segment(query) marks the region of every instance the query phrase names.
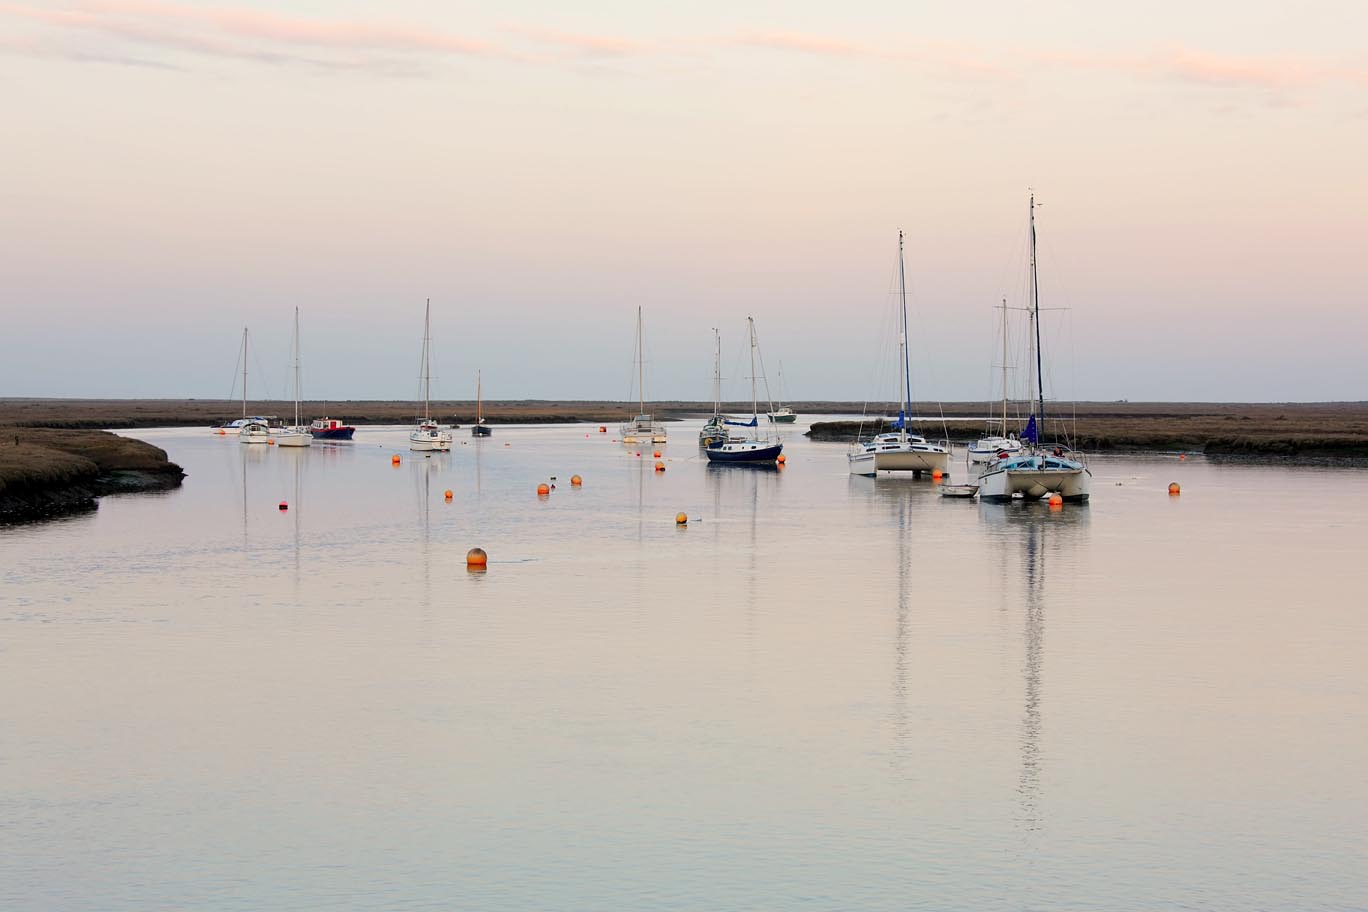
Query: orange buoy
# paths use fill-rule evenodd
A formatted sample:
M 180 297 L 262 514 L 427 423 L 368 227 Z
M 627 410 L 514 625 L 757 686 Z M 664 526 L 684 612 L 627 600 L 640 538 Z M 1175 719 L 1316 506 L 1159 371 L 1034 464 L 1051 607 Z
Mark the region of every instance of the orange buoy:
M 1180 453 L 1179 456 L 1180 461 L 1185 461 L 1187 457 L 1188 456 L 1184 453 Z
M 1063 504 L 1063 496 L 1057 492 L 1050 495 L 1048 500 L 1049 506 L 1053 509 L 1058 508 L 1062 508 Z
M 268 439 L 267 441 L 267 445 L 272 446 L 276 445 L 274 440 L 273 440 Z
M 279 511 L 288 511 L 288 503 L 285 501 L 281 501 L 278 506 Z
M 678 512 L 675 518 L 676 525 L 683 526 L 687 524 L 688 520 L 687 514 L 683 512 Z
M 777 456 L 776 462 L 781 465 L 786 464 L 786 456 L 782 453 Z
M 600 426 L 599 428 L 599 432 L 601 433 L 605 433 L 608 431 L 607 430 L 606 426 Z
M 572 476 L 571 481 L 571 486 L 577 487 L 582 485 L 582 477 L 576 474 Z
M 1181 492 L 1180 486 L 1177 482 L 1173 482 L 1168 487 L 1168 492 L 1170 496 L 1178 496 Z
M 934 469 L 932 472 L 932 479 L 938 481 L 943 479 L 944 475 L 943 471 L 939 469 Z
M 547 484 L 543 483 L 538 485 L 537 492 L 538 496 L 545 496 L 550 494 L 550 488 Z
M 451 501 L 453 498 L 453 491 L 449 489 L 444 491 L 444 499 L 447 501 Z
M 661 451 L 657 450 L 656 449 L 653 453 L 653 458 L 657 459 L 661 458 Z
M 660 473 L 665 471 L 665 466 L 663 462 L 656 461 L 654 468 L 656 472 Z
M 487 553 L 482 549 L 477 547 L 469 550 L 466 559 L 468 568 L 482 569 L 486 567 L 488 560 Z
M 401 457 L 397 454 L 393 454 L 391 461 L 392 465 L 398 466 L 401 462 Z
M 226 432 L 224 430 L 220 429 L 215 433 L 220 436 L 224 436 Z

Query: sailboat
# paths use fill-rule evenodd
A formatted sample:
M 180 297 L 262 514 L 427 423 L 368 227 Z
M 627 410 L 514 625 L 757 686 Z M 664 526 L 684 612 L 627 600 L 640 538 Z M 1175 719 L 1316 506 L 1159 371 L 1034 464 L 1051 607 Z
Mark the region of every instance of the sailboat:
M 294 332 L 293 374 L 294 386 L 294 424 L 276 435 L 276 445 L 284 447 L 305 447 L 310 446 L 313 438 L 309 428 L 301 425 L 300 416 L 300 369 L 299 308 L 295 307 Z
M 725 425 L 749 428 L 753 429 L 750 434 L 731 436 L 708 446 L 704 451 L 710 463 L 733 463 L 774 464 L 782 452 L 783 444 L 777 434 L 771 433 L 773 422 L 768 419 L 765 434 L 759 432 L 758 407 L 755 364 L 758 345 L 756 337 L 753 318 L 747 316 L 750 350 L 752 396 L 753 404 L 751 419 L 747 422 L 724 420 Z
M 714 327 L 715 345 L 714 374 L 713 378 L 714 410 L 701 429 L 699 435 L 699 447 L 707 447 L 717 442 L 725 441 L 729 435 L 724 424 L 724 417 L 720 411 L 721 397 L 721 354 L 720 331 Z
M 490 437 L 492 434 L 492 429 L 486 424 L 482 415 L 482 393 L 481 372 L 477 370 L 477 418 L 475 423 L 471 428 L 472 436 L 477 437 Z
M 1041 340 L 1034 195 L 1031 193 L 1029 215 L 1030 262 L 1030 300 L 1028 310 L 1031 321 L 1030 342 L 1033 354 L 1028 363 L 1034 374 L 1032 412 L 1019 437 L 1025 445 L 1017 455 L 1005 454 L 982 467 L 978 481 L 981 501 L 1007 502 L 1015 497 L 1037 499 L 1058 493 L 1067 502 L 1082 502 L 1089 498 L 1090 473 L 1081 455 L 1061 445 L 1041 445 L 1040 438 L 1045 429 L 1045 400 L 1043 388 L 1043 363 Z
M 1001 453 L 1016 454 L 1021 450 L 1021 443 L 1008 429 L 1008 319 L 1006 298 L 1004 298 L 1000 307 L 1002 314 L 1002 407 L 1000 423 L 996 425 L 997 433 L 992 433 L 994 427 L 990 425 L 989 432 L 968 447 L 968 457 L 971 463 L 984 463 L 1000 458 Z
M 768 414 L 769 419 L 776 423 L 795 423 L 797 416 L 796 412 L 790 407 L 783 405 L 781 400 L 779 408 L 771 410 Z M 782 360 L 779 364 L 778 381 L 778 386 L 781 397 L 784 395 L 783 372 Z
M 409 434 L 410 451 L 445 452 L 450 450 L 453 437 L 449 430 L 442 427 L 430 417 L 430 392 L 431 370 L 430 348 L 431 344 L 430 319 L 430 299 L 427 300 L 425 315 L 425 326 L 421 364 L 424 403 L 422 419 Z
M 667 439 L 664 427 L 654 419 L 652 415 L 646 413 L 644 403 L 644 337 L 642 321 L 642 310 L 638 306 L 637 323 L 636 363 L 638 370 L 639 411 L 637 415 L 620 426 L 621 438 L 624 443 L 637 443 L 645 441 L 664 443 Z
M 908 350 L 908 325 L 904 257 L 904 237 L 900 229 L 898 249 L 898 274 L 901 315 L 901 330 L 899 344 L 902 373 L 900 410 L 895 432 L 878 434 L 872 440 L 854 445 L 848 454 L 849 470 L 851 474 L 874 477 L 881 471 L 911 471 L 916 476 L 924 472 L 947 472 L 949 453 L 948 445 L 928 443 L 924 437 L 908 432 L 910 413 L 910 358 Z
M 244 444 L 265 444 L 271 442 L 272 438 L 268 419 L 260 417 L 247 417 L 247 412 L 248 346 L 249 342 L 248 331 L 244 326 L 242 349 L 243 355 L 243 391 L 242 395 L 243 417 L 240 422 L 234 422 L 238 427 L 239 441 Z

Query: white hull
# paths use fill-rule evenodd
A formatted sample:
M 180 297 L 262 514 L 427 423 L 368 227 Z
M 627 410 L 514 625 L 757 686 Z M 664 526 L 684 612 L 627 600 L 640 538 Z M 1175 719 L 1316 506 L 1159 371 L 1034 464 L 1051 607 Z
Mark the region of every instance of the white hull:
M 949 452 L 944 447 L 918 442 L 898 442 L 881 438 L 862 446 L 848 455 L 850 473 L 870 477 L 882 471 L 893 472 L 933 473 L 938 470 L 944 474 L 948 474 Z
M 1090 472 L 1082 464 L 1062 465 L 1058 460 L 1035 457 L 1007 461 L 1010 467 L 996 468 L 990 467 L 978 478 L 980 499 L 986 501 L 1007 501 L 1017 497 L 1030 500 L 1040 499 L 1056 493 L 1060 494 L 1066 502 L 1080 502 L 1089 499 Z
M 1016 439 L 1000 438 L 983 438 L 968 447 L 968 454 L 970 462 L 976 464 L 982 464 L 992 462 L 999 458 L 998 453 L 1005 452 L 1011 455 L 1017 455 L 1021 449 L 1021 445 Z
M 239 434 L 240 442 L 244 444 L 266 444 L 271 443 L 273 439 L 271 434 L 266 427 L 259 425 L 248 425 L 243 427 Z
M 297 429 L 290 429 L 275 436 L 276 445 L 282 447 L 309 447 L 312 442 L 312 436 L 307 430 Z
M 422 429 L 411 432 L 409 436 L 410 442 L 410 450 L 420 452 L 445 452 L 450 450 L 453 438 L 451 434 L 442 430 L 436 430 Z
M 663 443 L 667 442 L 667 436 L 664 428 L 657 423 L 628 422 L 620 426 L 620 435 L 623 443 L 638 443 L 642 442 Z

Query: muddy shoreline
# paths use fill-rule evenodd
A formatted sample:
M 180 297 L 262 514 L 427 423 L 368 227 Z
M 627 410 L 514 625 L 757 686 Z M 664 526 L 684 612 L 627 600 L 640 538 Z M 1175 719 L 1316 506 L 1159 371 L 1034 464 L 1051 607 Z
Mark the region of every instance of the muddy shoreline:
M 185 475 L 181 467 L 169 461 L 164 451 L 147 443 L 103 431 L 18 427 L 0 427 L 0 524 L 12 524 L 95 510 L 100 497 L 116 494 L 162 491 L 179 487 Z

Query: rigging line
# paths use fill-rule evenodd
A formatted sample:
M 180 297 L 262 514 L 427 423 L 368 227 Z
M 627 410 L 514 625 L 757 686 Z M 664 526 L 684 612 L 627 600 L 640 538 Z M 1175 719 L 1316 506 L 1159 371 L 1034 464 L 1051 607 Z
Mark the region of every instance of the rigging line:
M 244 350 L 246 339 L 245 333 L 239 340 L 238 354 L 235 360 L 233 379 L 229 396 L 226 401 L 231 402 L 235 401 L 237 397 L 237 381 L 241 372 L 242 361 L 244 354 Z

